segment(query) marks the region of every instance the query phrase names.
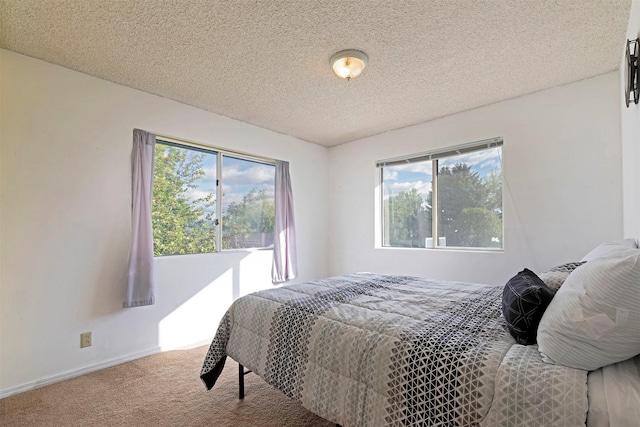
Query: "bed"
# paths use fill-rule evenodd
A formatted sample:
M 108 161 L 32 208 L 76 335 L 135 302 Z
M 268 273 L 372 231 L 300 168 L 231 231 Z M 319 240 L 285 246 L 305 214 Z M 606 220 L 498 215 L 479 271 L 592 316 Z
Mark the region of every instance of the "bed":
M 319 416 L 343 426 L 422 425 L 447 426 L 584 426 L 589 412 L 589 426 L 636 425 L 640 400 L 640 358 L 630 359 L 607 370 L 590 371 L 544 362 L 537 345 L 520 345 L 507 328 L 502 308 L 504 286 L 435 281 L 411 276 L 358 273 L 276 288 L 247 295 L 235 301 L 222 319 L 203 364 L 201 376 L 208 389 L 213 388 L 228 356 Z M 627 390 L 618 387 L 621 377 L 631 384 Z M 628 403 L 614 406 L 623 396 Z M 623 421 L 614 420 L 611 411 Z

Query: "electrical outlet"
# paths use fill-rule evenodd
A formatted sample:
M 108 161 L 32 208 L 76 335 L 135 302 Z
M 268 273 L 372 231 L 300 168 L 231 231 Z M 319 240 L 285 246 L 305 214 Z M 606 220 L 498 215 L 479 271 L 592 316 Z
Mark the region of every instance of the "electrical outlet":
M 92 336 L 91 332 L 80 333 L 80 348 L 83 348 L 88 347 L 92 345 Z

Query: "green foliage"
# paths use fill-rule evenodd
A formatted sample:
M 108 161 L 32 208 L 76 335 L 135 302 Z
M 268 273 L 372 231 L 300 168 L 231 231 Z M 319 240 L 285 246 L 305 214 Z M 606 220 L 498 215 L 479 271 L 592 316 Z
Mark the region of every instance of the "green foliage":
M 229 204 L 222 222 L 223 228 L 223 234 L 222 241 L 223 249 L 231 249 L 247 247 L 264 247 L 273 243 L 273 239 L 275 212 L 275 208 L 273 199 L 267 196 L 264 189 L 259 190 L 255 188 L 244 196 L 241 202 L 236 202 Z
M 215 193 L 209 193 L 199 198 L 193 198 L 193 190 L 197 189 L 199 180 L 205 176 L 203 161 L 205 154 L 200 152 L 157 144 L 154 169 L 154 190 L 152 204 L 152 219 L 154 250 L 154 256 L 186 254 L 211 253 L 216 251 L 216 208 Z M 243 196 L 242 202 L 229 204 L 222 221 L 224 231 L 222 237 L 222 248 L 227 249 L 270 246 L 273 242 L 275 212 L 274 199 L 268 197 L 264 189 L 260 190 L 255 188 Z
M 388 241 L 391 246 L 402 247 L 424 247 L 425 237 L 431 237 L 431 210 L 416 189 L 411 189 L 390 197 L 386 202 L 387 204 L 386 209 L 389 227 L 388 232 Z
M 464 208 L 453 223 L 453 227 L 456 231 L 456 246 L 467 247 L 499 247 L 502 240 L 502 222 L 495 212 L 482 207 Z
M 500 219 L 502 218 L 502 174 L 498 171 L 492 170 L 490 174 L 484 178 L 484 184 L 487 190 L 487 194 L 483 205 L 488 209 L 497 214 Z
M 440 237 L 446 237 L 446 246 L 473 247 L 502 247 L 502 177 L 500 171 L 493 171 L 483 179 L 466 164 L 460 163 L 450 167 L 441 167 L 438 176 L 438 205 L 439 211 L 438 224 Z M 425 247 L 425 238 L 432 237 L 431 222 L 432 218 L 431 205 L 432 192 L 425 199 L 413 188 L 390 197 L 385 202 L 385 215 L 388 228 L 385 239 L 391 246 L 410 247 Z
M 152 206 L 152 219 L 154 250 L 154 256 L 183 254 L 206 253 L 215 251 L 215 195 L 212 193 L 195 200 L 189 197 L 189 192 L 197 187 L 196 182 L 203 177 L 205 173 L 202 163 L 205 154 L 194 151 L 165 146 L 157 143 L 154 170 L 154 182 Z
M 440 235 L 447 237 L 446 246 L 473 247 L 500 247 L 502 239 L 502 178 L 500 172 L 492 171 L 484 180 L 466 164 L 457 164 L 452 167 L 442 167 L 439 172 L 438 180 L 440 217 Z
M 488 190 L 478 173 L 474 171 L 466 164 L 459 163 L 451 167 L 442 167 L 439 172 L 438 179 L 438 188 L 440 216 L 439 221 L 440 235 L 447 237 L 447 246 L 469 246 L 464 244 L 467 239 L 466 234 L 472 231 L 465 228 L 467 223 L 463 223 L 457 220 L 465 208 L 483 207 L 488 197 Z

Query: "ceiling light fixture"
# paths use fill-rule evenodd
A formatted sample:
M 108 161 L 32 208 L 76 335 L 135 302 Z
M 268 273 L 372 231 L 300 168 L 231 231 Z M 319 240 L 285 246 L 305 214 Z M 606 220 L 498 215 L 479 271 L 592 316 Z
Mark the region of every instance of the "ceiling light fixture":
M 343 50 L 333 55 L 330 59 L 330 63 L 334 71 L 337 76 L 349 80 L 354 77 L 359 76 L 366 66 L 368 62 L 368 57 L 364 52 L 357 50 Z

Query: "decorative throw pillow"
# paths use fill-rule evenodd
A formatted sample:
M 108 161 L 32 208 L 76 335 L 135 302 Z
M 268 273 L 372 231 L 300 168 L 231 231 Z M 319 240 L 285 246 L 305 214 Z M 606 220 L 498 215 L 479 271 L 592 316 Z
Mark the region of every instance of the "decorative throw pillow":
M 535 344 L 538 325 L 545 310 L 553 298 L 554 294 L 537 275 L 530 270 L 524 269 L 508 281 L 503 290 L 502 305 L 502 311 L 510 333 L 516 339 L 518 343 L 525 345 Z
M 571 273 L 558 291 L 541 319 L 538 330 L 537 339 L 543 360 L 548 363 L 557 364 L 579 369 L 592 370 L 630 358 L 640 353 L 640 249 L 629 248 L 618 250 L 608 257 L 591 260 Z
M 571 272 L 581 265 L 588 261 L 582 261 L 580 262 L 572 262 L 564 264 L 554 267 L 543 273 L 539 275 L 540 279 L 551 289 L 556 292 L 562 285 Z

